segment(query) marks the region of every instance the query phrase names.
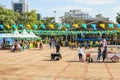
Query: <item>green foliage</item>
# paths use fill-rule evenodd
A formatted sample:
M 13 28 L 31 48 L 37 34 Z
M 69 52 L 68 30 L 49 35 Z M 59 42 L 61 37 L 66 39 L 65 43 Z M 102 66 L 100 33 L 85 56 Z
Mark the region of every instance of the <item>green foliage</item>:
M 116 20 L 116 22 L 120 24 L 120 13 L 117 13 Z
M 19 14 L 19 12 L 15 12 L 11 10 L 1 7 L 0 8 L 0 24 L 9 25 L 11 26 L 13 24 L 18 24 L 16 25 L 22 24 L 27 25 L 28 24 L 32 25 L 37 23 L 37 15 L 35 10 L 31 10 L 30 12 L 22 13 L 24 14 Z M 20 29 L 20 27 L 17 28 Z M 33 28 L 33 27 L 32 26 L 32 28 Z
M 84 23 L 85 23 L 85 21 L 81 19 L 75 18 L 70 16 L 68 17 L 60 17 L 62 23 L 65 24 L 67 23 L 71 25 L 73 24 L 77 24 L 80 25 Z

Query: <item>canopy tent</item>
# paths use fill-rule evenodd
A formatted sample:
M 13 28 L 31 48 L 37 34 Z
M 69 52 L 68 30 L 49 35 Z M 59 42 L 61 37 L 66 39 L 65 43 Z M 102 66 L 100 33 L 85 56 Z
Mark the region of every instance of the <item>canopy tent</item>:
M 33 38 L 38 38 L 40 37 L 36 36 L 32 31 L 29 33 Z
M 31 38 L 32 36 L 24 29 L 22 33 L 21 31 L 22 38 Z
M 38 36 L 36 36 L 31 30 L 29 34 L 25 29 L 24 29 L 22 33 L 21 34 L 23 38 L 38 38 Z
M 12 36 L 12 34 L 8 33 L 6 34 L 0 34 L 0 38 L 11 38 Z
M 16 30 L 12 32 L 10 38 L 21 38 L 23 36 L 18 32 L 17 28 Z

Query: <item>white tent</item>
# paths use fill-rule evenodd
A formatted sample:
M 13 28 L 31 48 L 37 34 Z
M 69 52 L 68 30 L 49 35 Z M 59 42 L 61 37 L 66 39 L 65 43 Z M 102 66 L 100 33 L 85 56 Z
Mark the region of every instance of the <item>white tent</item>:
M 14 32 L 13 31 L 10 37 L 13 38 L 21 38 L 23 36 L 18 32 L 17 28 Z
M 3 38 L 8 38 L 12 36 L 10 33 L 5 33 L 7 34 L 2 33 L 4 34 L 0 34 L 0 37 Z
M 18 30 L 16 30 L 11 33 L 7 33 L 2 35 L 1 37 L 4 38 L 21 38 L 22 37 L 20 33 L 19 34 Z
M 38 38 L 40 37 L 36 36 L 32 31 L 29 33 L 33 38 Z
M 21 34 L 23 38 L 31 38 L 32 36 L 24 29 L 22 33 Z

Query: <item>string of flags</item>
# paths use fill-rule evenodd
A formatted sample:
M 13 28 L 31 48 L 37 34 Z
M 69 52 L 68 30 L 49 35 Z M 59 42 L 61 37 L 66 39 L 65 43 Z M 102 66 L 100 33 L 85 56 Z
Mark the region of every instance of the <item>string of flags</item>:
M 46 25 L 42 23 L 42 24 L 39 25 L 37 24 L 32 25 L 28 24 L 26 25 L 22 24 L 16 25 L 18 24 L 7 25 L 9 24 L 6 25 L 0 24 L 0 29 L 7 29 L 5 28 L 10 29 L 18 29 L 16 28 L 25 29 L 23 28 L 32 29 L 47 29 L 45 28 L 55 29 L 55 27 L 56 27 L 60 28 L 64 26 L 65 27 L 68 29 L 73 28 L 73 27 L 76 28 L 80 28 L 81 27 L 85 29 L 88 29 L 88 26 L 92 28 L 94 29 L 92 30 L 99 30 L 97 29 L 98 27 L 98 26 L 102 28 L 100 29 L 106 29 L 107 27 L 111 29 L 114 29 L 116 25 L 117 26 L 119 30 L 120 28 L 120 24 L 115 24 L 117 25 L 111 24 L 106 24 L 108 25 L 104 24 L 98 24 L 100 25 L 94 24 L 89 24 L 91 25 L 84 24 L 78 25 L 80 24 L 72 24 L 72 25 L 67 23 L 65 24 L 58 23 L 56 24 L 50 24 Z
M 108 35 L 116 34 L 118 31 L 120 34 L 120 31 L 114 30 L 111 31 L 111 30 L 97 31 L 54 31 L 50 30 L 52 31 L 46 30 L 34 30 L 33 32 L 40 35 L 67 35 L 65 34 L 70 35 L 75 34 L 73 35 L 80 34 L 82 35 L 87 34 L 110 34 Z

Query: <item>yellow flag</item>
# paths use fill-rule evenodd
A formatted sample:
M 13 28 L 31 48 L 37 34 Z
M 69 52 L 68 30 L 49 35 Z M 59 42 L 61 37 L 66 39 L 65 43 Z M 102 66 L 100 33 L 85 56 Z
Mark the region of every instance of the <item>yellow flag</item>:
M 6 25 L 6 28 L 9 29 L 12 27 L 10 25 Z
M 47 25 L 52 29 L 54 29 L 54 25 L 52 24 Z
M 105 24 L 100 24 L 100 25 L 104 30 L 105 28 Z
M 78 24 L 73 24 L 73 27 L 78 28 Z
M 29 24 L 25 26 L 27 26 L 27 28 L 31 29 L 31 26 Z

